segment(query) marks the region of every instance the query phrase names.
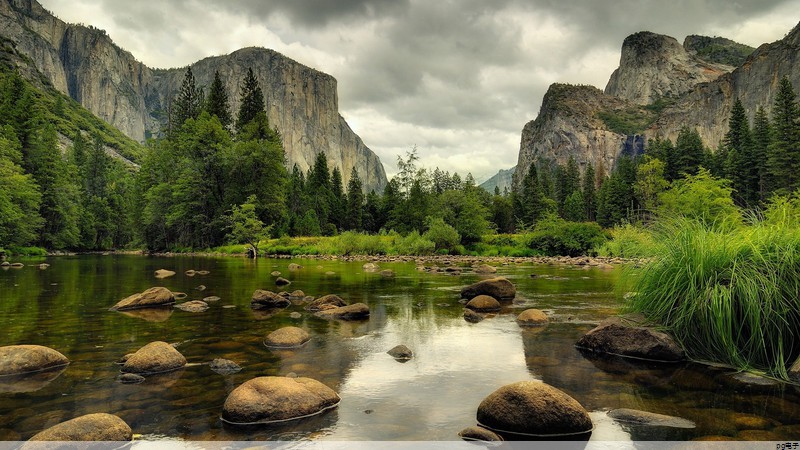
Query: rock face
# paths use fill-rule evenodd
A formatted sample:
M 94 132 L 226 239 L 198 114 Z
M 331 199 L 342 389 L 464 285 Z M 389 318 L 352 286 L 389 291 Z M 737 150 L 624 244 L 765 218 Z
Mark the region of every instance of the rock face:
M 0 347 L 0 376 L 17 375 L 59 368 L 69 364 L 69 360 L 61 353 L 51 348 L 37 345 L 12 345 Z
M 493 297 L 499 301 L 508 300 L 512 300 L 516 294 L 516 288 L 509 280 L 504 277 L 497 277 L 483 280 L 466 287 L 461 290 L 461 298 L 471 299 L 479 295 L 487 295 Z
M 283 422 L 315 415 L 337 406 L 340 400 L 339 396 L 334 391 L 318 381 L 308 378 L 301 377 L 293 378 L 269 376 L 252 379 L 239 386 L 230 393 L 223 406 L 222 419 L 226 422 L 239 425 Z
M 184 356 L 170 344 L 160 341 L 156 341 L 148 344 L 141 348 L 127 359 L 120 371 L 126 373 L 133 373 L 143 375 L 155 374 L 177 370 L 185 366 L 187 362 Z
M 662 98 L 675 98 L 693 89 L 697 84 L 711 81 L 733 70 L 732 66 L 707 62 L 697 57 L 695 53 L 689 53 L 675 38 L 644 31 L 628 36 L 623 42 L 619 68 L 614 71 L 605 89 L 606 94 L 630 101 L 642 105 L 648 105 Z
M 131 441 L 133 436 L 131 428 L 120 418 L 111 414 L 97 413 L 82 416 L 60 423 L 33 436 L 30 441 Z
M 254 291 L 251 300 L 251 307 L 255 309 L 278 308 L 283 308 L 287 306 L 291 303 L 288 299 L 273 292 L 261 289 Z
M 678 344 L 667 334 L 646 327 L 630 326 L 618 318 L 605 319 L 599 326 L 591 330 L 581 337 L 576 344 L 577 347 L 600 353 L 607 353 L 620 356 L 667 362 L 677 362 L 685 359 L 685 354 Z
M 478 407 L 477 418 L 479 425 L 497 433 L 506 438 L 545 437 L 550 436 L 554 437 L 587 434 L 592 431 L 593 425 L 586 410 L 574 399 L 563 392 L 544 383 L 531 381 L 523 381 L 501 387 L 485 398 Z
M 499 172 L 478 186 L 493 194 L 496 187 L 499 189 L 500 193 L 503 193 L 505 189 L 511 190 L 513 177 L 517 166 L 515 166 L 509 169 L 502 169 L 498 171 Z
M 134 309 L 165 306 L 175 304 L 175 296 L 169 289 L 162 287 L 153 287 L 141 293 L 134 294 L 120 301 L 110 308 L 113 310 L 122 311 Z
M 138 141 L 157 135 L 163 124 L 170 100 L 178 92 L 186 69 L 151 69 L 135 59 L 133 55 L 117 46 L 104 31 L 93 27 L 67 24 L 55 17 L 34 0 L 0 0 L 0 26 L 4 37 L 13 40 L 18 52 L 28 57 L 36 68 L 60 91 L 69 95 L 100 118 L 115 126 L 128 136 Z M 252 68 L 264 93 L 270 124 L 278 129 L 283 137 L 288 169 L 295 164 L 306 172 L 319 152 L 326 152 L 329 168 L 338 167 L 346 184 L 355 166 L 367 192 L 372 189 L 381 192 L 387 181 L 384 169 L 379 159 L 352 130 L 338 111 L 337 82 L 333 77 L 303 65 L 271 50 L 260 48 L 245 48 L 226 55 L 207 58 L 190 65 L 198 87 L 209 87 L 217 70 L 226 85 L 233 112 L 239 110 L 240 86 L 248 68 Z
M 272 332 L 265 338 L 264 343 L 267 347 L 282 348 L 290 348 L 302 346 L 311 339 L 310 335 L 304 330 L 297 327 L 290 326 L 281 328 Z

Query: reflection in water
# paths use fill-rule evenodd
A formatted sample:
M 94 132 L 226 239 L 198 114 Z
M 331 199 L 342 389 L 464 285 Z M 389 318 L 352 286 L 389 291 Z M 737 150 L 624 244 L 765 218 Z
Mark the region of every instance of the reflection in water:
M 67 366 L 63 366 L 56 369 L 40 372 L 24 374 L 20 375 L 0 376 L 0 394 L 7 393 L 24 393 L 37 391 L 43 388 L 62 374 L 66 370 Z
M 475 325 L 464 320 L 459 288 L 482 278 L 465 270 L 459 277 L 416 272 L 414 263 L 381 264 L 395 271 L 393 279 L 364 271 L 358 262 L 179 257 L 83 256 L 48 259 L 52 266 L 45 271 L 28 268 L 0 273 L 0 318 L 4 331 L 2 344 L 43 344 L 64 353 L 74 363 L 48 381 L 28 377 L 16 388 L 0 389 L 0 439 L 26 439 L 47 426 L 84 414 L 104 412 L 120 415 L 137 433 L 149 438 L 209 440 L 317 439 L 332 440 L 454 440 L 460 430 L 475 423 L 477 406 L 485 396 L 504 384 L 530 379 L 541 380 L 572 395 L 589 410 L 596 427 L 591 440 L 686 439 L 714 434 L 738 438 L 773 436 L 788 439 L 800 437 L 800 395 L 792 385 L 757 392 L 728 380 L 729 371 L 689 363 L 663 366 L 583 356 L 573 343 L 596 323 L 620 309 L 612 288 L 618 272 L 553 266 L 512 265 L 499 267 L 498 273 L 517 283 L 518 296 L 514 303 Z M 279 426 L 225 427 L 219 418 L 224 400 L 235 387 L 257 376 L 291 374 L 314 378 L 337 390 L 343 400 L 338 408 L 316 417 Z M 314 297 L 334 293 L 351 303 L 363 302 L 370 306 L 370 319 L 359 323 L 317 319 L 298 302 L 277 311 L 253 311 L 249 304 L 254 289 L 275 289 L 270 272 L 277 270 L 293 283 L 289 286 Z M 148 378 L 138 386 L 116 383 L 118 358 L 156 340 L 174 343 L 191 364 L 179 371 Z M 113 312 L 106 309 L 120 299 L 156 285 L 187 293 L 187 301 L 217 295 L 207 311 L 195 314 L 171 309 Z M 696 430 L 638 428 L 616 423 L 605 414 L 615 408 L 629 408 L 686 418 L 698 424 Z M 270 351 L 262 343 L 267 333 L 288 325 L 304 328 L 313 337 L 303 348 Z M 514 320 L 518 313 L 532 307 L 545 311 L 552 321 L 547 327 L 521 329 Z M 207 363 L 218 357 L 231 360 L 243 367 L 240 372 L 224 375 L 213 372 Z M 410 347 L 415 357 L 402 365 L 385 352 L 400 343 Z M 158 281 L 151 274 L 162 267 L 178 274 Z M 185 276 L 188 269 L 210 271 L 201 278 Z M 287 270 L 291 262 L 303 265 L 301 270 Z M 208 288 L 201 292 L 194 289 L 200 282 Z

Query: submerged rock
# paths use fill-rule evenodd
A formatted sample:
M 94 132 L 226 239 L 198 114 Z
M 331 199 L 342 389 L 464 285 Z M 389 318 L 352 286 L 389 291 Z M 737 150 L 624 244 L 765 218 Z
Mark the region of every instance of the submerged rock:
M 394 275 L 396 275 L 394 271 L 390 269 L 385 269 L 380 271 L 380 275 L 386 278 L 391 278 L 396 276 Z
M 60 423 L 33 436 L 30 441 L 131 441 L 133 437 L 132 429 L 120 418 L 111 414 L 97 413 L 82 416 Z
M 221 298 L 217 296 L 210 296 L 203 298 L 203 301 L 206 302 L 215 302 L 221 300 Z
M 164 287 L 152 287 L 141 293 L 134 294 L 120 301 L 110 308 L 113 310 L 122 311 L 133 309 L 155 307 L 175 304 L 175 296 L 170 290 Z
M 265 338 L 264 343 L 267 347 L 284 348 L 290 348 L 302 346 L 311 339 L 310 335 L 304 330 L 298 327 L 289 326 L 281 328 L 272 332 Z
M 291 284 L 291 281 L 288 280 L 282 277 L 278 277 L 275 281 L 276 286 L 285 286 Z
M 377 264 L 370 262 L 366 263 L 362 266 L 362 270 L 369 272 L 374 272 L 380 270 L 380 268 Z
M 490 442 L 503 441 L 502 437 L 491 431 L 479 426 L 471 426 L 461 430 L 457 435 L 466 441 L 481 441 Z
M 170 270 L 164 269 L 159 269 L 154 272 L 155 277 L 161 279 L 170 277 L 175 275 L 177 273 L 175 272 Z
M 638 425 L 657 426 L 676 428 L 684 428 L 688 429 L 695 428 L 695 423 L 686 419 L 650 412 L 624 408 L 614 410 L 607 412 L 608 416 L 620 422 Z
M 573 398 L 561 391 L 542 382 L 522 381 L 501 387 L 485 398 L 478 407 L 477 418 L 479 425 L 492 431 L 506 438 L 521 439 L 558 437 L 586 435 L 592 431 L 593 424 L 586 410 Z
M 48 347 L 37 345 L 12 345 L 0 347 L 0 376 L 14 375 L 18 375 L 54 369 L 64 367 L 70 363 L 66 356 L 55 350 Z
M 184 356 L 176 349 L 171 345 L 162 341 L 156 341 L 148 344 L 141 348 L 127 359 L 120 371 L 126 373 L 134 373 L 142 375 L 147 375 L 173 371 L 181 368 L 185 366 L 187 362 Z
M 288 270 L 292 271 L 301 269 L 304 267 L 300 265 L 295 263 L 290 263 L 288 266 Z
M 542 326 L 548 324 L 549 321 L 547 315 L 543 311 L 536 309 L 528 309 L 519 314 L 516 320 L 519 325 L 524 327 L 531 326 Z
M 251 300 L 251 307 L 255 309 L 274 308 L 284 308 L 290 304 L 289 300 L 271 291 L 261 289 L 254 291 Z
M 67 366 L 63 366 L 36 372 L 31 372 L 15 375 L 8 375 L 0 376 L 0 394 L 9 393 L 25 393 L 37 391 L 45 387 L 60 376 L 67 368 Z
M 413 352 L 407 346 L 403 345 L 397 345 L 388 351 L 387 353 L 394 358 L 398 360 L 410 360 L 413 356 Z
M 476 273 L 483 274 L 489 274 L 496 273 L 497 269 L 495 267 L 485 264 L 481 264 L 483 265 L 480 265 L 474 269 Z
M 508 300 L 513 300 L 516 294 L 516 288 L 509 280 L 504 277 L 497 277 L 483 280 L 463 288 L 461 291 L 461 297 L 471 299 L 479 295 L 487 295 L 493 297 L 499 301 Z
M 667 362 L 677 362 L 685 359 L 685 353 L 668 334 L 645 327 L 627 325 L 621 318 L 614 317 L 602 321 L 599 326 L 591 330 L 581 337 L 576 344 L 577 347 L 599 353 L 607 353 L 620 356 Z
M 184 311 L 197 313 L 198 312 L 202 312 L 206 311 L 209 307 L 207 303 L 203 301 L 199 300 L 196 300 L 187 302 L 175 305 L 175 307 Z
M 222 375 L 226 375 L 236 373 L 242 370 L 241 366 L 233 361 L 221 358 L 217 358 L 211 361 L 209 365 L 212 371 Z
M 290 293 L 290 297 L 294 298 L 298 299 L 297 298 L 301 299 L 305 297 L 305 293 L 301 290 L 295 290 Z
M 140 375 L 132 373 L 124 373 L 117 376 L 116 380 L 123 384 L 138 384 L 146 380 L 144 377 Z
M 271 271 L 271 276 L 276 277 L 277 277 L 281 276 L 281 272 L 279 271 L 273 271 L 272 273 Z
M 481 321 L 485 318 L 483 315 L 476 312 L 470 309 L 464 309 L 464 314 L 463 312 L 464 319 L 468 322 L 473 323 L 477 323 Z
M 471 309 L 475 311 L 482 312 L 488 312 L 499 311 L 501 307 L 500 303 L 493 297 L 486 295 L 478 295 L 471 300 L 466 304 L 466 308 Z
M 222 420 L 228 423 L 237 425 L 260 424 L 283 422 L 307 417 L 321 413 L 338 405 L 340 399 L 336 392 L 318 381 L 309 378 L 301 377 L 296 378 L 268 376 L 249 380 L 232 391 L 224 402 L 222 416 Z
M 313 300 L 310 304 L 305 307 L 306 310 L 311 311 L 318 311 L 340 307 L 348 305 L 345 301 L 338 296 L 334 294 L 329 294 Z
M 356 304 L 318 311 L 315 315 L 318 317 L 326 319 L 353 320 L 360 320 L 368 318 L 370 314 L 369 307 L 363 303 L 356 303 Z

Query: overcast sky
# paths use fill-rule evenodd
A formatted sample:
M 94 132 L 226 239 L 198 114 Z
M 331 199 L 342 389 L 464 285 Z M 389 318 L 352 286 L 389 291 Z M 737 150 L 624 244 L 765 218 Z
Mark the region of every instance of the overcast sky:
M 366 144 L 379 155 L 389 175 L 396 173 L 396 157 L 417 145 L 422 166 L 473 174 L 479 181 L 516 164 L 522 126 L 537 115 L 542 97 L 552 82 L 588 83 L 602 89 L 618 64 L 621 43 L 628 34 L 644 30 L 670 35 L 682 42 L 687 34 L 722 36 L 753 46 L 783 38 L 800 20 L 800 0 L 450 0 L 139 0 L 40 0 L 42 4 L 66 22 L 90 24 L 107 31 L 114 41 L 150 67 L 182 67 L 208 56 L 227 54 L 241 47 L 258 46 L 274 49 L 295 60 L 334 76 L 338 81 L 340 112 Z

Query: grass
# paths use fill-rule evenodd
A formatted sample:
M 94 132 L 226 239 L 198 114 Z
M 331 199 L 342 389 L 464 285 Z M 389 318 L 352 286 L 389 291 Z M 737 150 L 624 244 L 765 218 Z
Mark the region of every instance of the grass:
M 8 256 L 22 256 L 43 257 L 47 256 L 47 250 L 41 247 L 30 247 L 10 246 L 6 248 L 0 248 L 0 252 L 4 252 Z
M 772 211 L 766 218 L 734 229 L 716 227 L 698 220 L 684 219 L 666 220 L 655 232 L 655 251 L 658 256 L 639 271 L 629 273 L 635 295 L 631 296 L 627 306 L 631 311 L 644 313 L 649 319 L 664 326 L 682 345 L 692 358 L 722 362 L 744 370 L 759 370 L 779 378 L 788 379 L 787 369 L 800 354 L 800 229 L 793 220 L 769 219 L 770 214 L 781 218 L 780 212 Z

